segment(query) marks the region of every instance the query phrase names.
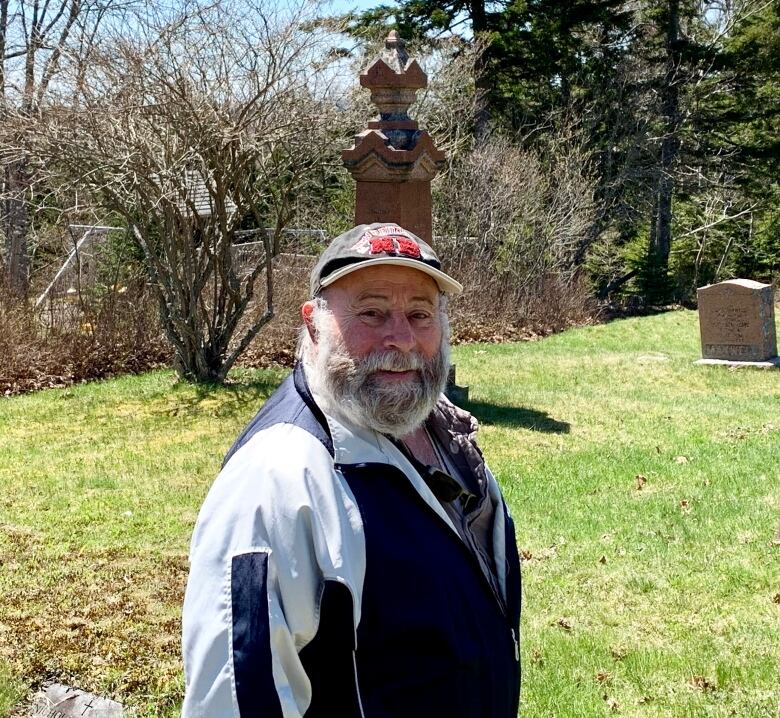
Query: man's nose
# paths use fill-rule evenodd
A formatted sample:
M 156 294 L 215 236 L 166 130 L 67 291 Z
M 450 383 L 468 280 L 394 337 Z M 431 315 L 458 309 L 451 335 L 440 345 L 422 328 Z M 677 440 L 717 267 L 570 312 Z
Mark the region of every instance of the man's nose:
M 416 341 L 413 328 L 404 312 L 392 312 L 386 326 L 387 330 L 384 340 L 384 349 L 394 349 L 405 352 L 409 352 L 414 348 Z

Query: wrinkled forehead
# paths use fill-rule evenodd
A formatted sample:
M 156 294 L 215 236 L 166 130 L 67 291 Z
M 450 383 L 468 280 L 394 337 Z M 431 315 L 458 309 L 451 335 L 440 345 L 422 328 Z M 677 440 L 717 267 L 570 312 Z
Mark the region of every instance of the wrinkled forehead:
M 338 296 L 356 301 L 366 298 L 385 298 L 389 300 L 422 301 L 438 306 L 441 293 L 435 281 L 425 273 L 410 267 L 387 265 L 369 266 L 344 276 L 322 291 L 322 296 L 326 298 Z

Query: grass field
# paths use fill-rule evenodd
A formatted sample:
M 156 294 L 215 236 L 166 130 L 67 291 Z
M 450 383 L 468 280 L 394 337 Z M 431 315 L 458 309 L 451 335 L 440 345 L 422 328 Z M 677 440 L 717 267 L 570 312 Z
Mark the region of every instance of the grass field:
M 455 349 L 459 382 L 471 385 L 471 410 L 482 420 L 481 443 L 511 505 L 524 558 L 523 718 L 623 716 L 780 717 L 780 546 L 772 542 L 780 520 L 780 372 L 693 366 L 699 350 L 696 314 L 682 311 L 579 329 L 534 343 L 466 346 Z M 179 619 L 189 537 L 199 506 L 232 439 L 282 377 L 278 372 L 243 373 L 232 386 L 211 390 L 177 384 L 169 371 L 0 400 L 0 717 L 40 681 L 56 678 L 137 706 L 141 717 L 175 715 L 181 698 Z

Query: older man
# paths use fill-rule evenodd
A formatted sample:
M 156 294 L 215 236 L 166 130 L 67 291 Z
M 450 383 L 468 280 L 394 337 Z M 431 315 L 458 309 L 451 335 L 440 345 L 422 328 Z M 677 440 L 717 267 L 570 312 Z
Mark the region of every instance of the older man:
M 191 570 L 184 606 L 183 640 L 186 683 L 184 718 L 270 717 L 385 718 L 515 718 L 518 706 L 519 672 L 517 635 L 520 605 L 520 576 L 513 526 L 498 487 L 474 441 L 477 422 L 442 396 L 448 368 L 447 294 L 460 291 L 460 285 L 441 270 L 436 254 L 422 240 L 397 225 L 362 225 L 333 240 L 311 274 L 312 299 L 304 304 L 300 362 L 233 445 L 202 509 L 192 541 Z

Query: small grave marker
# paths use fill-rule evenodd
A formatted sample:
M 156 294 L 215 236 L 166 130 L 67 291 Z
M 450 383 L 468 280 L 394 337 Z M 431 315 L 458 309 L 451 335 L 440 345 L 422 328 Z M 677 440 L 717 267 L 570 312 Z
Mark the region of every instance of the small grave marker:
M 451 364 L 449 368 L 445 392 L 446 397 L 455 404 L 461 407 L 468 402 L 469 390 L 469 386 L 459 386 L 456 382 L 456 364 Z
M 123 718 L 125 714 L 121 704 L 112 700 L 100 697 L 72 687 L 57 683 L 53 683 L 45 686 L 36 697 L 32 713 L 33 718 Z
M 699 318 L 702 352 L 702 359 L 697 363 L 731 363 L 735 364 L 778 365 L 773 286 L 746 279 L 734 279 L 698 289 Z

